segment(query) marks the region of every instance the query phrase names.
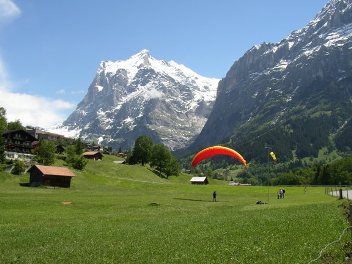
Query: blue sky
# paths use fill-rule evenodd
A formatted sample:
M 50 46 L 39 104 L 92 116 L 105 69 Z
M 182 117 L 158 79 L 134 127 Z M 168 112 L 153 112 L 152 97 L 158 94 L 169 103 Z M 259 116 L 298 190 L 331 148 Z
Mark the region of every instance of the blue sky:
M 100 62 L 104 60 L 124 60 L 143 49 L 148 49 L 154 58 L 166 60 L 172 60 L 185 65 L 200 74 L 209 77 L 222 78 L 236 60 L 254 45 L 264 42 L 277 42 L 286 37 L 293 31 L 306 25 L 326 4 L 328 0 L 297 0 L 293 1 L 271 0 L 179 0 L 175 1 L 161 0 L 59 0 L 0 0 L 0 105 L 5 106 L 9 120 L 20 119 L 26 124 L 37 125 L 47 127 L 64 120 L 84 96 Z

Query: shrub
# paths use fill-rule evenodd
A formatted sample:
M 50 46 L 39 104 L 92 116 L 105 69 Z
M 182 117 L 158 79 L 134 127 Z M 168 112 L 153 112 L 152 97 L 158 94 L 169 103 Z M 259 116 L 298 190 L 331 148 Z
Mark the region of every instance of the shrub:
M 75 155 L 72 159 L 71 157 L 70 165 L 75 169 L 82 170 L 84 169 L 88 162 L 85 158 L 81 156 Z
M 83 170 L 86 165 L 88 162 L 83 156 L 79 155 L 76 154 L 74 147 L 70 146 L 71 147 L 68 147 L 66 151 L 67 153 L 66 159 L 65 160 L 67 164 L 75 169 L 82 170 Z
M 25 170 L 26 166 L 24 162 L 19 160 L 17 160 L 16 162 L 15 160 L 14 167 L 12 170 L 12 174 L 18 175 L 22 174 Z

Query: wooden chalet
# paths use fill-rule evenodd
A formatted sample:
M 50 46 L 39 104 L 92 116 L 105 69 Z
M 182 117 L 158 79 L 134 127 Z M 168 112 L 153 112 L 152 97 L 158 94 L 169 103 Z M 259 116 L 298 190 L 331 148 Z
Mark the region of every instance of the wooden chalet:
M 25 131 L 23 130 L 10 130 L 12 131 L 7 131 L 2 134 L 2 136 L 4 139 L 5 152 L 6 151 L 18 153 L 26 153 L 30 154 L 32 151 L 37 140 L 37 139 Z
M 208 182 L 207 177 L 192 177 L 191 181 L 190 179 L 191 184 L 197 184 L 204 185 L 208 184 Z
M 82 153 L 82 157 L 83 156 L 88 159 L 101 160 L 103 158 L 103 154 L 101 152 L 97 151 L 90 151 Z
M 41 185 L 50 186 L 55 186 L 69 188 L 71 183 L 71 180 L 75 175 L 72 171 L 65 167 L 46 166 L 42 165 L 34 165 L 29 169 L 30 175 L 30 186 L 37 186 Z
M 63 139 L 64 137 L 65 136 L 49 132 L 44 131 L 39 129 L 34 128 L 32 129 L 27 129 L 27 132 L 32 135 L 32 136 L 36 138 L 36 140 L 43 140 L 54 141 L 59 139 Z

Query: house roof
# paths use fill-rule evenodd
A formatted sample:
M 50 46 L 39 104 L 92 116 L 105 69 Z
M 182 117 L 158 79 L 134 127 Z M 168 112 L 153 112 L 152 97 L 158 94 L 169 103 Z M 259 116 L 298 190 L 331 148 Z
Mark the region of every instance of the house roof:
M 30 140 L 34 141 L 37 139 L 31 135 L 31 134 L 24 130 L 19 129 L 17 130 L 8 130 L 2 133 L 3 136 L 10 134 L 20 133 L 25 134 L 30 138 Z
M 35 165 L 32 167 L 36 167 L 45 175 L 52 175 L 59 176 L 72 177 L 76 175 L 72 172 L 72 171 L 65 167 L 48 166 L 40 165 Z
M 93 156 L 101 152 L 98 151 L 90 151 L 82 153 L 83 156 Z
M 194 182 L 203 182 L 207 180 L 207 177 L 191 177 L 193 178 L 189 181 Z

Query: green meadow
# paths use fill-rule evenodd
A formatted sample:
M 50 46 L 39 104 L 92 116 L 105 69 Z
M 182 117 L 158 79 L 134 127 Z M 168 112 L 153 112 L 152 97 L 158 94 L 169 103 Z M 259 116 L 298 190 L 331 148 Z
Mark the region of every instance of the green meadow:
M 20 177 L 4 173 L 0 173 L 0 263 L 296 263 L 307 263 L 319 257 L 320 251 L 325 247 L 321 258 L 311 263 L 343 263 L 345 259 L 344 251 L 346 243 L 350 240 L 350 233 L 346 232 L 339 241 L 327 247 L 330 242 L 338 240 L 344 229 L 349 226 L 341 206 L 342 202 L 324 194 L 324 188 L 316 187 L 307 188 L 306 194 L 303 187 L 285 187 L 287 196 L 283 199 L 276 199 L 277 187 L 256 186 L 252 187 L 229 186 L 222 181 L 211 180 L 208 186 L 194 186 L 189 183 L 190 176 L 184 175 L 167 179 L 159 178 L 147 166 L 115 164 L 116 157 L 106 156 L 103 161 L 90 161 L 83 172 L 77 171 L 70 189 L 37 187 L 39 188 L 22 187 L 19 183 L 28 182 L 28 174 Z M 217 202 L 212 202 L 212 193 L 217 190 Z M 259 205 L 255 202 L 259 200 L 270 203 Z

